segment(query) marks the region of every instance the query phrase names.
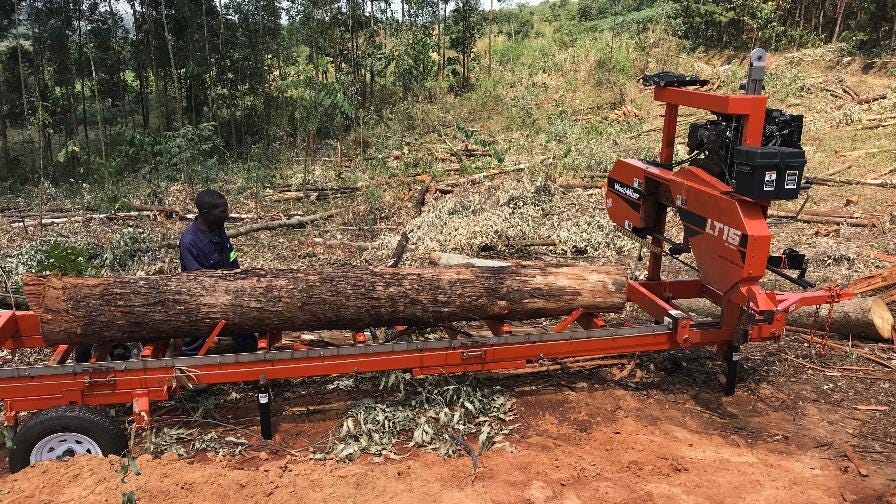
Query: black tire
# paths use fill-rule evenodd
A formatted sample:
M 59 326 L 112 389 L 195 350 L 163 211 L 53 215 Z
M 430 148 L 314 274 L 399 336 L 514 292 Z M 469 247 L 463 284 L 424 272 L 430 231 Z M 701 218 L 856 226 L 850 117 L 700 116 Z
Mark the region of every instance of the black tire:
M 73 352 L 72 358 L 75 363 L 85 363 L 89 362 L 93 354 L 93 344 L 77 344 Z
M 97 455 L 104 456 L 112 454 L 121 455 L 128 451 L 128 440 L 124 429 L 110 417 L 93 408 L 76 405 L 68 405 L 55 407 L 33 414 L 26 424 L 13 437 L 13 445 L 9 453 L 9 466 L 12 473 L 22 470 L 30 465 L 32 451 L 41 441 L 54 434 L 67 433 L 76 433 L 88 438 L 101 450 Z

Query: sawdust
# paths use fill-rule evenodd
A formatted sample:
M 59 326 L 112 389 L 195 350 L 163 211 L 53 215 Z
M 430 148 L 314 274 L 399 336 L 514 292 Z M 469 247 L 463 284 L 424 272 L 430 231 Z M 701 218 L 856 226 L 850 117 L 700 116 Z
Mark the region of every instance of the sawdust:
M 410 222 L 405 229 L 410 237 L 409 250 L 406 256 L 406 264 L 425 264 L 430 252 L 436 251 L 478 255 L 484 252 L 513 255 L 515 248 L 511 241 L 547 239 L 557 241 L 557 246 L 549 249 L 556 253 L 586 255 L 615 262 L 621 256 L 631 256 L 636 249 L 636 245 L 622 237 L 606 215 L 602 191 L 577 189 L 565 190 L 545 180 L 533 179 L 521 176 L 502 180 L 490 185 L 467 188 L 450 195 L 434 195 L 433 200 L 426 205 L 422 214 Z M 377 242 L 365 257 L 373 260 L 389 257 L 398 238 Z

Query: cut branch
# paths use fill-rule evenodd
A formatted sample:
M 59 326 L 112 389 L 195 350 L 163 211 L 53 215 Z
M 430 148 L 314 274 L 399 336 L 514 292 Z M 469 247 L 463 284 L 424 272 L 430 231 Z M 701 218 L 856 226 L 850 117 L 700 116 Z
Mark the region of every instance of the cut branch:
M 862 185 L 887 188 L 892 188 L 896 187 L 896 180 L 892 179 L 867 179 L 867 180 L 847 178 L 840 178 L 820 176 L 811 178 L 813 184 L 820 185 L 836 186 L 841 185 Z
M 859 104 L 868 104 L 877 101 L 882 100 L 887 98 L 889 92 L 883 92 L 877 94 L 859 98 L 854 101 Z
M 784 218 L 801 222 L 825 224 L 830 224 L 847 225 L 855 227 L 872 227 L 877 224 L 873 221 L 868 219 L 856 218 L 850 218 L 831 216 L 812 215 L 805 212 L 799 216 L 778 211 L 770 210 L 768 214 L 769 217 Z

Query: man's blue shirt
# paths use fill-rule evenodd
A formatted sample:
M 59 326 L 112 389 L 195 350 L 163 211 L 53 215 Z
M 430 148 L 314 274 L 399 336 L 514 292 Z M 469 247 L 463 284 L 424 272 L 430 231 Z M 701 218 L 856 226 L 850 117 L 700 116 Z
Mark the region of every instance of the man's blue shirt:
M 233 246 L 223 226 L 217 231 L 208 232 L 201 228 L 198 223 L 194 222 L 188 226 L 182 235 L 179 242 L 181 270 L 185 272 L 203 270 L 238 269 L 240 266 Z

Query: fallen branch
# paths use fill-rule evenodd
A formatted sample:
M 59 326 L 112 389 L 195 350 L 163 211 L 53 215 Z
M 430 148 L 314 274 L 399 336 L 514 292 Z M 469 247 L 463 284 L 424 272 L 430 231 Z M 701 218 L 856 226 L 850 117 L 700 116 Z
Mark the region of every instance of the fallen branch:
M 877 94 L 859 98 L 854 101 L 858 104 L 868 104 L 877 101 L 882 100 L 887 98 L 889 92 L 884 92 Z
M 520 171 L 525 169 L 529 166 L 527 162 L 522 164 L 495 170 L 488 172 L 483 172 L 464 178 L 446 181 L 440 184 L 442 186 L 447 186 L 470 185 L 478 183 L 488 178 L 509 173 Z
M 325 247 L 352 247 L 361 250 L 367 250 L 371 248 L 372 244 L 368 242 L 356 242 L 341 240 L 330 240 L 319 238 L 313 238 L 309 241 L 312 244 Z
M 507 242 L 509 247 L 552 247 L 557 245 L 557 240 L 544 239 L 546 240 L 510 240 Z
M 841 88 L 852 100 L 856 100 L 860 98 L 860 95 L 851 87 L 847 84 L 843 84 L 842 83 Z
M 884 121 L 894 119 L 896 119 L 896 114 L 883 114 L 881 115 L 869 116 L 865 116 L 863 119 L 866 121 Z M 877 149 L 880 150 L 885 150 L 883 149 Z M 888 149 L 891 150 L 893 149 Z
M 850 96 L 843 92 L 830 87 L 823 87 L 822 89 L 826 91 L 833 96 L 837 98 L 849 101 L 853 101 Z
M 856 468 L 857 472 L 862 476 L 865 477 L 869 476 L 868 470 L 862 461 L 858 457 L 851 449 L 846 449 L 845 452 L 846 457 L 850 460 Z
M 844 171 L 851 169 L 854 165 L 848 164 L 833 169 L 821 175 L 821 176 L 826 177 L 831 177 Z
M 818 344 L 822 344 L 849 354 L 850 353 L 860 356 L 870 361 L 893 370 L 896 370 L 896 366 L 867 352 L 856 348 L 852 348 L 830 341 L 826 341 L 816 337 L 806 334 L 800 334 L 800 338 L 808 342 Z M 787 330 L 799 333 L 808 332 L 807 330 L 788 326 Z
M 883 375 L 872 375 L 835 371 L 830 369 L 815 365 L 789 355 L 785 355 L 785 357 L 802 365 L 821 372 L 830 376 L 841 376 L 866 379 L 887 380 L 894 380 L 896 377 Z
M 638 363 L 638 359 L 636 357 L 623 369 L 615 373 L 612 380 L 619 381 L 626 378 L 632 371 Z
M 263 231 L 267 231 L 285 228 L 290 228 L 303 227 L 308 224 L 331 217 L 343 212 L 346 209 L 337 209 L 318 214 L 262 223 L 245 226 L 228 232 L 229 238 L 236 238 L 248 234 Z M 179 246 L 179 240 L 168 240 L 159 244 L 158 247 L 163 249 L 176 248 Z
M 419 190 L 415 199 L 414 206 L 414 217 L 418 216 L 422 213 L 422 209 L 426 201 L 426 197 L 430 190 L 431 184 L 427 179 Z
M 896 302 L 896 288 L 892 288 L 882 293 L 878 296 L 883 302 L 888 304 Z
M 864 149 L 852 151 L 847 151 L 837 152 L 836 155 L 840 157 L 854 156 L 872 153 L 883 152 L 889 152 L 895 150 L 894 148 L 873 148 L 871 149 Z
M 345 211 L 345 209 L 337 209 L 317 214 L 306 216 L 301 216 L 292 218 L 269 222 L 250 225 L 238 228 L 228 233 L 229 238 L 234 238 L 255 232 L 272 230 L 286 228 L 302 227 L 308 224 L 337 215 Z
M 131 207 L 135 210 L 152 212 L 164 214 L 170 217 L 179 217 L 183 215 L 183 213 L 176 209 L 170 206 L 144 204 L 138 203 L 131 203 Z
M 406 231 L 402 231 L 398 241 L 387 266 L 391 268 L 397 268 L 406 252 L 410 240 L 409 235 Z M 426 200 L 426 196 L 429 191 L 430 184 L 428 180 L 421 187 L 416 196 L 414 203 L 414 217 L 419 216 L 422 212 L 422 208 Z
M 799 216 L 779 211 L 769 210 L 768 217 L 784 218 L 800 222 L 826 224 L 848 225 L 854 227 L 872 227 L 877 226 L 875 222 L 869 219 L 855 218 L 833 217 L 817 215 L 812 215 L 805 211 Z
M 103 219 L 107 220 L 132 219 L 149 216 L 154 214 L 154 212 L 146 211 L 135 211 L 133 212 L 128 212 L 101 214 L 86 215 L 48 219 L 42 219 L 34 221 L 23 221 L 11 223 L 12 227 L 19 227 L 26 228 L 40 226 L 46 226 L 69 223 L 77 223 Z
M 896 125 L 896 120 L 888 121 L 870 124 L 860 125 L 855 129 L 861 130 L 865 130 L 876 129 Z
M 405 253 L 409 243 L 409 236 L 406 231 L 402 231 L 398 241 L 387 265 L 390 268 L 397 268 L 399 265 Z
M 812 183 L 818 185 L 826 185 L 830 186 L 845 185 L 862 185 L 887 188 L 892 188 L 896 187 L 896 180 L 890 179 L 869 179 L 865 180 L 861 179 L 828 177 L 824 176 L 818 176 L 811 178 Z
M 856 294 L 866 292 L 896 284 L 896 267 L 892 267 L 887 269 L 881 270 L 857 279 L 851 282 L 849 286 Z
M 335 196 L 344 196 L 364 189 L 367 186 L 361 185 L 351 186 L 329 188 L 318 188 L 306 189 L 299 191 L 291 191 L 293 190 L 278 192 L 273 194 L 268 197 L 269 201 L 280 202 L 296 200 L 324 200 L 329 199 Z
M 887 255 L 873 250 L 868 250 L 869 254 L 879 259 L 892 263 L 896 263 L 896 256 Z
M 888 406 L 866 405 L 858 405 L 853 408 L 860 411 L 889 411 L 890 408 Z
M 510 375 L 528 374 L 551 371 L 560 371 L 567 370 L 586 369 L 598 367 L 622 365 L 631 363 L 626 359 L 607 359 L 589 358 L 589 360 L 574 362 L 567 362 L 563 361 L 549 364 L 533 365 L 520 369 L 515 369 L 500 371 L 501 375 L 512 374 Z
M 592 182 L 579 182 L 561 183 L 557 185 L 562 189 L 602 189 L 606 188 L 606 181 Z

